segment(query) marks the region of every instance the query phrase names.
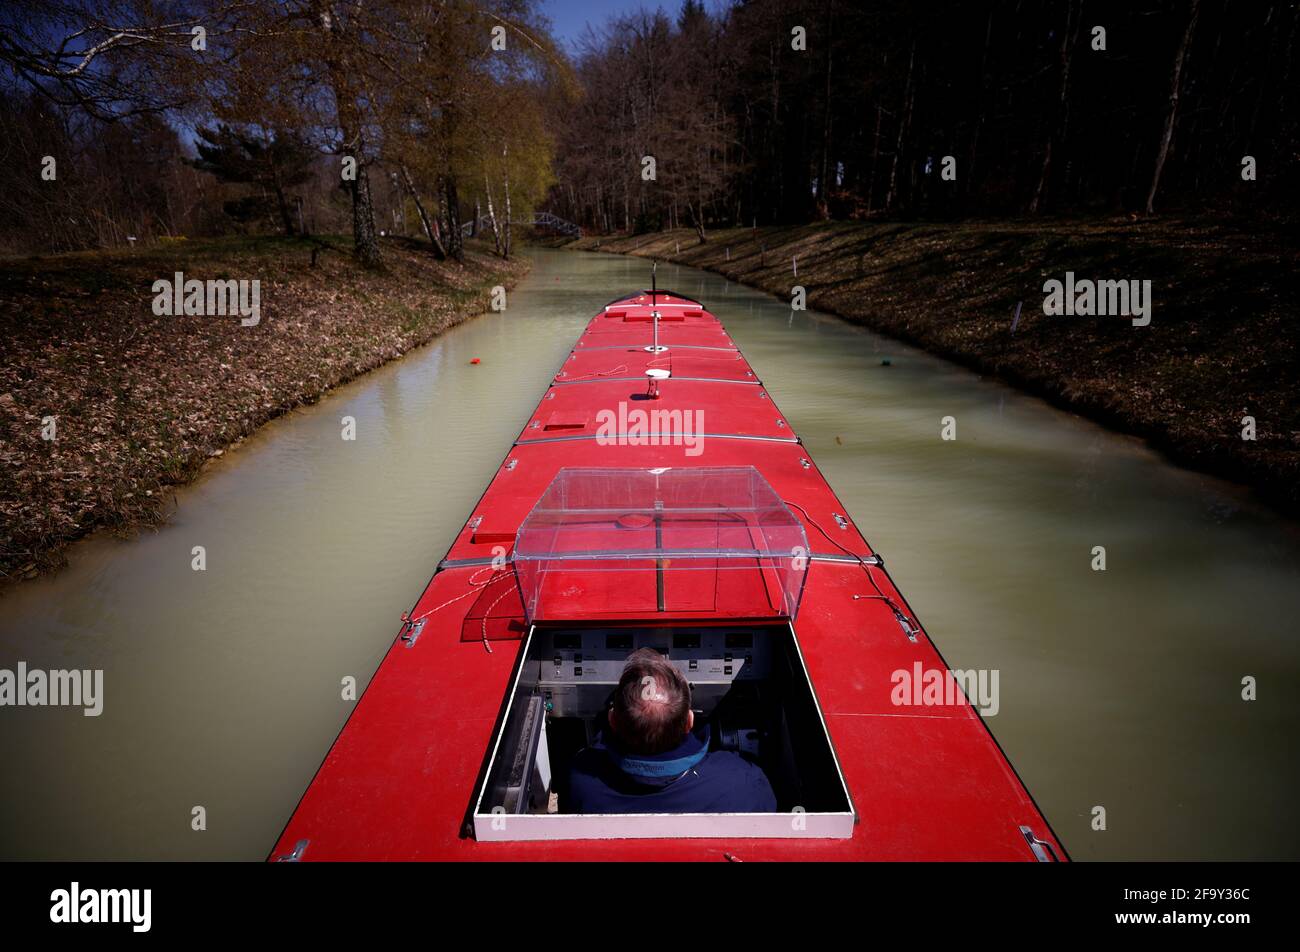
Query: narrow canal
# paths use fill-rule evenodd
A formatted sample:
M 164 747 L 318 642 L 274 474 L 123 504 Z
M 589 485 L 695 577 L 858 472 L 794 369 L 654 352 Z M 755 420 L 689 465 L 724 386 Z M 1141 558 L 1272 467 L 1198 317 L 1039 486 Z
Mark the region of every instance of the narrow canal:
M 1075 859 L 1300 858 L 1293 807 L 1300 770 L 1291 739 L 1300 736 L 1300 526 L 1256 505 L 1235 487 L 1167 465 L 1146 447 L 961 369 L 825 315 L 801 313 L 713 274 L 666 266 L 658 283 L 701 299 L 723 320 L 954 668 L 998 670 L 999 708 L 989 725 Z M 103 714 L 93 718 L 69 708 L 7 708 L 0 712 L 0 859 L 264 858 L 354 704 L 341 698 L 341 678 L 355 676 L 360 692 L 396 633 L 399 613 L 412 604 L 589 316 L 605 302 L 648 281 L 647 261 L 535 249 L 536 268 L 501 313 L 478 317 L 410 356 L 270 425 L 181 493 L 169 526 L 128 542 L 97 538 L 75 548 L 68 569 L 0 596 L 0 668 L 98 668 L 104 671 Z M 1242 678 L 1256 679 L 1258 700 L 1242 700 Z M 939 438 L 945 416 L 956 420 L 957 440 Z M 345 415 L 356 419 L 356 440 L 340 438 Z M 192 570 L 194 546 L 205 550 L 206 571 Z M 1096 546 L 1106 548 L 1106 570 L 1092 569 Z M 207 829 L 193 830 L 194 807 L 203 807 Z M 1105 810 L 1105 830 L 1094 829 L 1097 806 Z

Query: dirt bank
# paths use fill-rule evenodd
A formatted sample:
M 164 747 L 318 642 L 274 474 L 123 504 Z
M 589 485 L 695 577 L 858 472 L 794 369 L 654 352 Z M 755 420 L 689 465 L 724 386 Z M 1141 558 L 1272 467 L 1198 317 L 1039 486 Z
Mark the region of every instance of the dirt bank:
M 63 549 L 72 541 L 100 527 L 125 532 L 163 521 L 173 498 L 167 488 L 191 481 L 210 460 L 269 420 L 425 343 L 455 323 L 486 310 L 492 286 L 511 286 L 528 270 L 526 259 L 506 263 L 477 249 L 469 252 L 464 266 L 436 262 L 417 245 L 395 240 L 384 242 L 385 268 L 377 273 L 356 266 L 344 240 L 230 239 L 171 243 L 124 253 L 92 253 L 0 260 L 0 584 L 59 565 Z M 241 316 L 155 316 L 153 283 L 179 272 L 189 279 L 260 281 L 260 321 L 247 327 Z
M 1177 462 L 1253 485 L 1269 501 L 1292 513 L 1300 512 L 1300 333 L 1297 323 L 1297 245 L 1293 229 L 1275 225 L 1121 219 L 1029 222 L 967 222 L 954 224 L 828 223 L 796 227 L 713 231 L 704 245 L 688 230 L 620 238 L 585 237 L 566 246 L 665 259 L 711 270 L 789 301 L 795 284 L 807 289 L 808 303 L 1013 383 L 1059 405 L 1147 439 Z M 1065 279 L 1069 270 L 1080 280 L 1151 280 L 1151 321 L 1142 328 L 1123 316 L 1046 316 L 1044 282 Z M 1256 440 L 1243 440 L 1243 416 L 1255 417 Z

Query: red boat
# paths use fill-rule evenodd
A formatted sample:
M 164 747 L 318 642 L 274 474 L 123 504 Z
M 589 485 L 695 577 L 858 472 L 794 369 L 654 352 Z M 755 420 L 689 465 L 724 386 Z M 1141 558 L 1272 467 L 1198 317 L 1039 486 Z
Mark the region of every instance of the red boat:
M 1067 855 L 972 704 L 908 605 L 723 325 L 697 301 L 669 291 L 644 291 L 613 301 L 591 320 L 439 566 L 270 854 L 276 860 L 1065 860 Z M 557 801 L 568 764 L 597 735 L 626 655 L 642 646 L 656 648 L 688 677 L 697 718 L 709 718 L 714 745 L 757 759 L 777 793 L 778 813 L 583 815 L 563 812 Z

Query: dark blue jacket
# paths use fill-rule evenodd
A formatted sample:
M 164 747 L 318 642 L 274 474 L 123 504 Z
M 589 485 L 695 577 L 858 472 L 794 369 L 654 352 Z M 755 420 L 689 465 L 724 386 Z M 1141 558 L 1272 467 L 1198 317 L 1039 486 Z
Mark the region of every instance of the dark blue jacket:
M 739 813 L 776 811 L 776 798 L 763 770 L 736 752 L 708 750 L 709 730 L 707 723 L 702 730 L 690 733 L 676 749 L 657 755 L 633 755 L 620 752 L 615 741 L 603 737 L 576 755 L 570 769 L 568 794 L 561 806 L 564 813 L 605 814 L 628 813 Z

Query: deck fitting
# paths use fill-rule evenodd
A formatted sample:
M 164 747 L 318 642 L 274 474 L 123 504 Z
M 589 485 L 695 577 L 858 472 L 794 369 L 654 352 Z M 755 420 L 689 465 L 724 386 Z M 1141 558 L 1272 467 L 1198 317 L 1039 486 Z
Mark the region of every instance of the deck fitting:
M 413 623 L 409 621 L 406 624 L 406 629 L 399 637 L 408 649 L 414 646 L 427 622 L 427 619 L 422 618 Z
M 295 845 L 291 853 L 284 855 L 277 856 L 275 862 L 300 862 L 303 855 L 309 843 L 308 839 L 300 839 Z

